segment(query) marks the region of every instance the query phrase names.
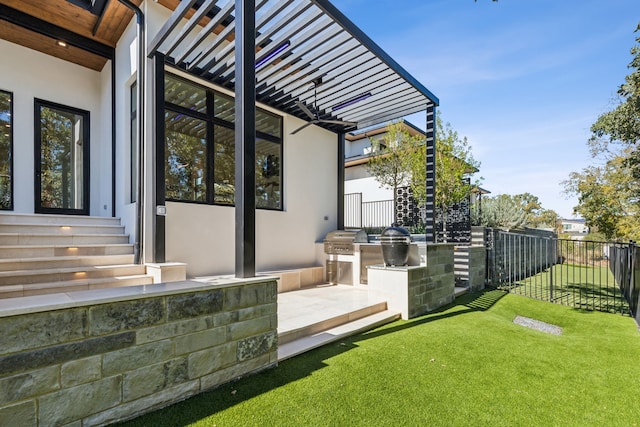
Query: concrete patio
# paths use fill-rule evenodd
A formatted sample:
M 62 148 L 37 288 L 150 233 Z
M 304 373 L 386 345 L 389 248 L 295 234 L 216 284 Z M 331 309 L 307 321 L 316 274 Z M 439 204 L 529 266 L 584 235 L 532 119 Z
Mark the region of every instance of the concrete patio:
M 306 289 L 278 294 L 278 361 L 283 360 L 340 339 L 347 336 L 372 329 L 400 318 L 400 313 L 387 309 L 386 301 L 370 297 L 366 286 L 331 285 L 327 284 Z M 456 297 L 467 292 L 466 288 L 454 288 Z

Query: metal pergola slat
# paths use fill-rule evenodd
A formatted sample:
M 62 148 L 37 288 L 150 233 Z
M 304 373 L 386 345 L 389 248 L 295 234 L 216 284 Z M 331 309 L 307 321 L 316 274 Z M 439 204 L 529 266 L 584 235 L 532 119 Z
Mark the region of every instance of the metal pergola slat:
M 306 120 L 308 116 L 297 106 L 299 101 L 312 110 L 317 105 L 320 114 L 329 119 L 357 122 L 359 128 L 399 118 L 398 114 L 425 110 L 429 107 L 438 105 L 439 100 L 370 39 L 327 0 L 258 0 L 255 9 L 255 45 L 257 62 L 268 61 L 256 70 L 256 98 L 267 105 Z M 157 52 L 167 55 L 167 61 L 204 79 L 232 90 L 235 86 L 235 0 L 182 0 L 150 45 L 148 52 L 151 57 Z M 370 93 L 370 97 L 333 113 L 332 108 L 359 95 Z M 339 131 L 343 128 L 333 123 L 318 124 L 332 131 Z M 276 56 L 271 57 L 275 49 L 287 45 Z M 205 16 L 210 21 L 205 25 L 203 20 Z M 195 8 L 193 16 L 186 17 Z

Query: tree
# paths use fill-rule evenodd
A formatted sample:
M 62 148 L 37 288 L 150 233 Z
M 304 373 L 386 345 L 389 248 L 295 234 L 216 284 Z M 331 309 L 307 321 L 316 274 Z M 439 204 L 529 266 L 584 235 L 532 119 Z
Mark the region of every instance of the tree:
M 494 228 L 515 229 L 522 228 L 526 225 L 527 217 L 526 211 L 516 202 L 512 196 L 503 194 L 492 197 L 485 197 L 482 201 L 482 209 L 472 209 L 472 224 L 477 225 Z
M 414 151 L 414 147 L 419 146 L 419 138 L 412 136 L 404 130 L 401 123 L 393 123 L 387 126 L 387 131 L 382 140 L 374 141 L 372 147 L 373 149 L 366 167 L 368 171 L 379 183 L 381 188 L 387 188 L 393 190 L 393 217 L 395 222 L 397 215 L 396 201 L 398 188 L 405 185 L 409 182 L 411 174 L 408 159 Z
M 551 228 L 556 229 L 559 217 L 555 211 L 543 208 L 537 196 L 527 193 L 513 195 L 502 194 L 492 197 L 484 197 L 482 200 L 482 209 L 472 209 L 472 224 L 489 227 L 511 229 L 515 229 L 527 227 L 536 228 Z
M 572 172 L 567 180 L 563 182 L 566 194 L 578 196 L 579 204 L 573 210 L 582 215 L 590 226 L 596 228 L 609 239 L 615 238 L 636 239 L 640 236 L 638 229 L 640 222 L 640 212 L 638 204 L 640 193 L 638 182 L 640 178 L 640 150 L 638 146 L 640 139 L 640 37 L 636 37 L 636 44 L 631 50 L 633 58 L 628 67 L 632 70 L 618 90 L 619 103 L 614 109 L 599 116 L 591 128 L 592 135 L 588 142 L 593 158 L 604 162 L 599 166 L 591 166 L 579 172 Z M 640 24 L 635 31 L 640 31 Z
M 441 212 L 443 221 L 443 233 L 446 242 L 447 213 L 448 208 L 466 199 L 478 182 L 472 183 L 469 177 L 478 170 L 480 163 L 473 158 L 470 145 L 466 137 L 460 137 L 449 123 L 443 123 L 439 115 L 436 119 L 436 185 L 435 204 L 437 209 Z M 420 206 L 425 204 L 427 192 L 426 183 L 426 147 L 423 142 L 406 159 L 410 163 L 411 175 L 411 185 L 414 197 Z
M 579 172 L 572 172 L 567 180 L 563 182 L 566 194 L 578 196 L 579 203 L 573 210 L 582 216 L 590 227 L 594 227 L 608 239 L 638 239 L 640 235 L 640 219 L 638 215 L 638 201 L 635 195 L 637 191 L 635 181 L 632 176 L 631 168 L 628 163 L 626 153 L 632 149 L 628 147 L 621 155 L 617 155 L 608 160 L 603 166 L 590 166 Z

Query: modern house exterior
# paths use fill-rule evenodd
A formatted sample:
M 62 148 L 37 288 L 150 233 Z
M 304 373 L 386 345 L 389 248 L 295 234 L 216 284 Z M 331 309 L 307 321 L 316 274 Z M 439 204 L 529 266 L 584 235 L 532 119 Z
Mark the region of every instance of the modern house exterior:
M 4 30 L 0 40 L 3 56 L 0 83 L 7 133 L 3 198 L 7 200 L 2 208 L 12 212 L 120 217 L 143 262 L 184 261 L 189 276 L 234 273 L 236 237 L 234 204 L 236 104 L 234 24 L 233 2 L 159 0 L 133 3 L 145 25 L 139 39 L 140 27 L 126 1 L 3 1 L 0 10 Z M 339 189 L 342 141 L 347 130 L 382 122 L 417 111 L 427 111 L 429 127 L 437 98 L 409 75 L 327 1 L 262 1 L 257 4 L 257 51 L 254 68 L 256 97 L 255 182 L 255 268 L 261 271 L 317 264 L 314 243 L 341 224 Z M 47 132 L 58 131 L 69 134 L 74 143 L 65 148 L 66 161 L 51 154 L 60 147 L 47 146 Z M 292 131 L 309 121 L 307 111 L 325 120 L 292 135 Z M 270 248 L 284 234 L 297 236 L 275 251 Z M 324 82 L 313 92 L 312 82 Z
M 321 265 L 316 244 L 330 231 L 343 228 L 345 139 L 349 129 L 364 128 L 419 112 L 425 113 L 429 168 L 433 168 L 436 97 L 389 56 L 327 0 L 0 0 L 0 255 L 0 289 L 11 288 L 14 298 L 0 298 L 0 389 L 9 391 L 0 400 L 0 425 L 105 425 L 159 408 L 278 363 L 277 279 L 258 272 Z M 160 268 L 184 262 L 187 276 L 216 276 L 208 279 L 170 283 L 161 273 L 157 285 L 95 289 L 82 278 L 102 274 L 113 266 L 90 265 L 98 251 L 108 259 L 132 258 L 135 268 Z M 38 284 L 28 297 L 19 279 L 53 275 L 83 284 L 85 292 L 38 292 L 51 284 Z M 97 236 L 119 242 L 85 245 L 79 241 Z

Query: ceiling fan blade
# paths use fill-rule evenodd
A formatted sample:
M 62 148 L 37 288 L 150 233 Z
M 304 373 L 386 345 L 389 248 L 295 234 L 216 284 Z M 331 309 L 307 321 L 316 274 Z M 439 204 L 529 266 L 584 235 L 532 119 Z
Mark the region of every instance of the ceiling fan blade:
M 296 102 L 296 103 L 301 110 L 306 114 L 313 120 L 316 119 L 316 116 L 308 109 L 306 105 L 299 101 Z
M 298 128 L 290 133 L 292 135 L 293 135 L 308 127 L 309 126 L 318 122 L 317 120 L 313 120 L 309 122 Z
M 348 126 L 356 126 L 357 124 L 357 122 L 345 121 L 340 120 L 322 119 L 317 120 L 320 122 L 334 124 L 338 124 Z

